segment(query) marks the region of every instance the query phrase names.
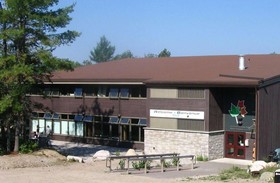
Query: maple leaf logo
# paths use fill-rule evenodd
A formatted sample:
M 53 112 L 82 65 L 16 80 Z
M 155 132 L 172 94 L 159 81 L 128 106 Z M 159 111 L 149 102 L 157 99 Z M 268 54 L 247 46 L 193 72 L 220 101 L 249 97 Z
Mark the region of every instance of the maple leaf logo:
M 240 123 L 237 117 L 240 115 L 244 118 L 245 116 L 248 112 L 247 113 L 246 108 L 244 104 L 246 102 L 243 100 L 238 100 L 238 101 L 237 105 L 235 105 L 231 103 L 231 107 L 229 111 L 230 115 L 236 119 L 236 123 L 239 124 L 240 124 Z

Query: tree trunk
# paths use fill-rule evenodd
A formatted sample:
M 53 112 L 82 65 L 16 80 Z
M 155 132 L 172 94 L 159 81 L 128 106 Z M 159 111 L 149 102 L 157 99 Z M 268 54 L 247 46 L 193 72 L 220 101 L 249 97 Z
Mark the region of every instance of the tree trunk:
M 7 150 L 7 143 L 4 142 L 7 142 L 6 133 L 4 125 L 1 125 L 1 141 L 2 147 L 0 147 L 6 150 Z
M 10 153 L 11 151 L 11 133 L 10 126 L 10 122 L 8 122 L 7 127 L 6 140 L 7 138 L 7 148 L 6 146 L 7 153 Z
M 16 122 L 15 129 L 15 139 L 14 148 L 14 152 L 17 153 L 19 152 L 19 127 L 18 122 Z

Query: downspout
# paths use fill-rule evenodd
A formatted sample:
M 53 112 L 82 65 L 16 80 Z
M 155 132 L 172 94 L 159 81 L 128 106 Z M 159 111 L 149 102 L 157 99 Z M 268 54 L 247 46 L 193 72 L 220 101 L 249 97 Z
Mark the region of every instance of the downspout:
M 256 112 L 255 129 L 255 152 L 256 150 L 255 155 L 255 159 L 258 160 L 259 160 L 258 154 L 259 148 L 259 89 L 258 91 L 257 87 L 255 87 L 255 92 L 256 98 L 255 96 L 256 103 L 255 101 L 256 105 L 255 108 Z

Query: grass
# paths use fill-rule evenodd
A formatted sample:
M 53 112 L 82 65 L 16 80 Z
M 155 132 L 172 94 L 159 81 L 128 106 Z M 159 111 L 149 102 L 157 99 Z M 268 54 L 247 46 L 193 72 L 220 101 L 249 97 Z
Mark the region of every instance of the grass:
M 224 170 L 220 174 L 216 176 L 210 176 L 197 178 L 200 180 L 205 180 L 220 181 L 224 181 L 224 182 L 232 180 L 241 179 L 258 179 L 255 177 L 251 176 L 251 174 L 247 173 L 247 170 L 234 166 L 232 168 Z M 194 179 L 189 177 L 184 180 L 185 181 L 194 180 Z
M 199 154 L 196 158 L 197 161 L 208 161 L 208 157 L 200 155 Z

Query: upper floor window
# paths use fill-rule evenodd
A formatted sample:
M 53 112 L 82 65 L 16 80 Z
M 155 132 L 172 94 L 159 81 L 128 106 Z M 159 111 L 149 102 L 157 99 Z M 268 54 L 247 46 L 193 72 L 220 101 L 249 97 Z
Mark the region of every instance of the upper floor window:
M 119 94 L 118 89 L 116 88 L 111 88 L 109 93 L 109 97 L 112 98 L 118 98 Z
M 120 97 L 123 98 L 128 98 L 129 96 L 129 89 L 127 88 L 121 88 L 120 91 Z
M 75 88 L 74 95 L 77 97 L 81 97 L 83 95 L 82 88 Z

